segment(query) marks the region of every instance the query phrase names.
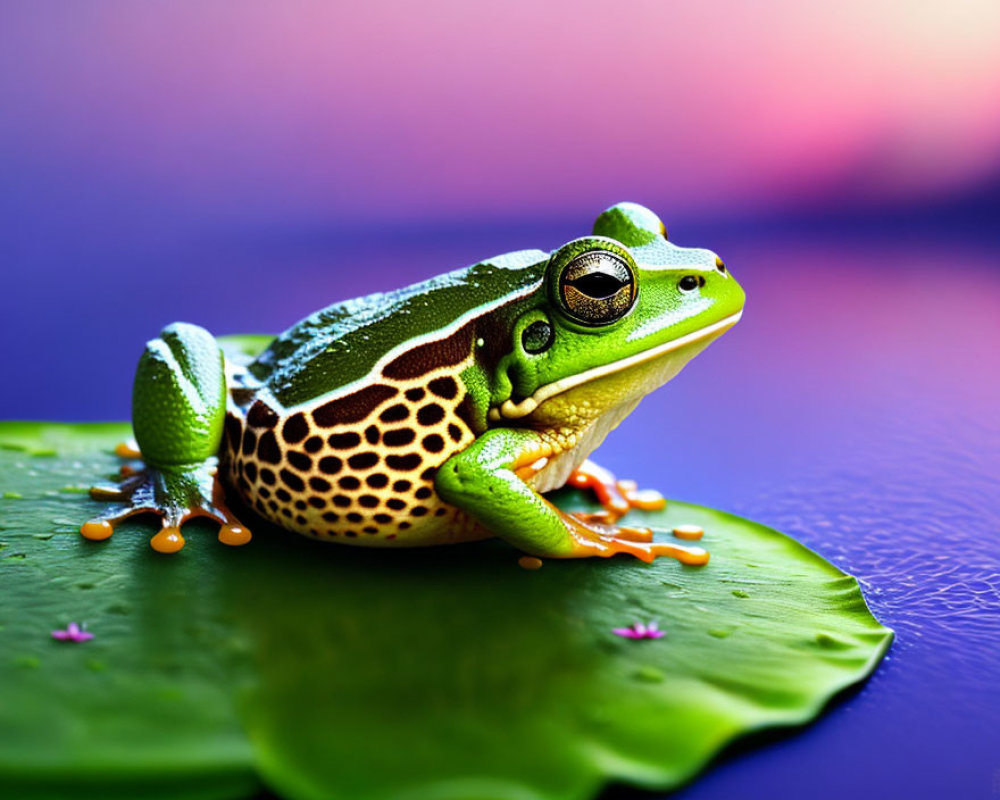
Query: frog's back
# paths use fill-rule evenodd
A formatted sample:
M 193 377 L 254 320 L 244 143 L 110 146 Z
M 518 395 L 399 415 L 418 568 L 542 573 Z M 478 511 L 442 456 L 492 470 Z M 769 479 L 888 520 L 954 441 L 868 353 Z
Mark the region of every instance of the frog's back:
M 474 365 L 498 360 L 510 337 L 502 332 L 506 307 L 533 293 L 540 283 L 547 255 L 538 250 L 513 253 L 391 293 L 374 295 L 333 305 L 308 317 L 278 338 L 249 368 L 257 388 L 233 387 L 223 445 L 223 459 L 230 480 L 248 504 L 277 524 L 312 536 L 369 545 L 432 544 L 473 536 L 471 520 L 438 498 L 432 486 L 437 469 L 452 454 L 466 448 L 485 427 L 485 407 L 474 397 L 466 380 Z
M 419 350 L 421 342 L 442 342 L 474 320 L 483 318 L 497 307 L 531 291 L 540 283 L 547 254 L 536 249 L 514 252 L 392 292 L 380 293 L 338 303 L 312 314 L 278 337 L 248 368 L 255 378 L 263 382 L 277 401 L 290 408 L 371 380 L 389 362 L 406 360 L 407 354 L 428 355 Z

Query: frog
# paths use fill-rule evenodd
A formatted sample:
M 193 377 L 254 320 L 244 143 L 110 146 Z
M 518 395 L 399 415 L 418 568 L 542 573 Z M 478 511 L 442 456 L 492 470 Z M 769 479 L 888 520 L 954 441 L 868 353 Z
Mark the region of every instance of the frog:
M 634 482 L 618 481 L 588 457 L 646 395 L 672 379 L 690 360 L 741 319 L 746 293 L 719 256 L 707 249 L 677 246 L 654 211 L 634 203 L 619 203 L 598 214 L 589 233 L 550 251 L 533 249 L 510 252 L 405 288 L 335 303 L 301 320 L 250 357 L 225 348 L 204 328 L 183 322 L 170 325 L 144 347 L 135 375 L 131 402 L 134 443 L 118 450 L 128 460 L 116 484 L 94 486 L 91 495 L 110 504 L 80 528 L 85 539 L 106 540 L 120 520 L 141 512 L 159 515 L 161 525 L 150 544 L 162 554 L 184 547 L 181 525 L 195 516 L 218 522 L 220 542 L 239 546 L 251 540 L 251 530 L 239 520 L 250 512 L 286 530 L 319 540 L 366 547 L 418 547 L 500 538 L 530 559 L 628 556 L 648 562 L 665 555 L 689 564 L 706 563 L 705 549 L 655 540 L 650 529 L 619 524 L 632 507 L 662 507 L 662 495 L 638 491 Z M 603 511 L 567 514 L 545 496 L 564 485 L 594 488 Z

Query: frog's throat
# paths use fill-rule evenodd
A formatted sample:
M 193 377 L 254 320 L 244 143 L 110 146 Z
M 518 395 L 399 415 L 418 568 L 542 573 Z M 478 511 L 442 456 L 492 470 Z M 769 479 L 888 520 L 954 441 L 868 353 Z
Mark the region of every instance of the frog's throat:
M 679 338 L 626 358 L 593 368 L 540 387 L 530 396 L 517 403 L 510 399 L 505 400 L 499 407 L 490 409 L 489 418 L 492 422 L 521 418 L 533 413 L 543 402 L 570 389 L 619 371 L 625 370 L 691 344 L 720 334 L 740 321 L 743 310 L 710 325 Z

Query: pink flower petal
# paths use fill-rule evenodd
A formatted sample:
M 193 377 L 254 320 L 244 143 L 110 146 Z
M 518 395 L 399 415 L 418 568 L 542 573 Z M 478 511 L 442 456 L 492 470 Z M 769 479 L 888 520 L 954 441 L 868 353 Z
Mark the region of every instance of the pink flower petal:
M 665 632 L 659 630 L 658 625 L 654 620 L 647 624 L 636 622 L 631 626 L 626 628 L 618 628 L 612 629 L 612 633 L 624 638 L 635 639 L 657 639 L 664 636 Z
M 94 634 L 84 630 L 76 623 L 68 623 L 67 630 L 55 630 L 51 631 L 52 638 L 62 641 L 85 642 L 94 638 Z

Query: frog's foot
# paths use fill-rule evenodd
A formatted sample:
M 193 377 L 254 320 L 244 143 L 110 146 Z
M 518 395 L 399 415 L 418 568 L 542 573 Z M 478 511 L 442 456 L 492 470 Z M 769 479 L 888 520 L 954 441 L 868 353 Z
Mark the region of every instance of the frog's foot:
M 594 513 L 580 512 L 575 512 L 570 515 L 587 526 L 605 528 L 615 531 L 617 537 L 627 541 L 644 542 L 653 542 L 653 533 L 651 529 L 643 527 L 615 526 L 618 516 L 612 512 L 604 511 Z
M 634 508 L 651 511 L 660 510 L 665 507 L 666 501 L 660 493 L 653 490 L 639 490 L 635 481 L 625 480 L 617 480 L 611 472 L 589 460 L 585 460 L 583 464 L 571 473 L 565 485 L 584 490 L 591 490 L 607 513 L 614 516 L 613 522 Z
M 215 458 L 197 464 L 156 468 L 146 466 L 139 469 L 124 466 L 119 484 L 92 487 L 91 495 L 94 499 L 111 501 L 113 505 L 81 527 L 81 533 L 86 539 L 101 540 L 111 537 L 115 523 L 136 514 L 153 513 L 162 517 L 161 529 L 151 540 L 152 549 L 162 553 L 175 553 L 185 545 L 180 528 L 187 520 L 198 516 L 207 517 L 220 523 L 219 540 L 227 545 L 243 545 L 251 539 L 250 531 L 242 525 L 225 504 L 224 493 L 216 475 L 217 470 Z M 136 451 L 125 453 L 116 448 L 116 454 L 130 458 Z
M 650 529 L 621 527 L 601 520 L 608 519 L 600 514 L 566 514 L 559 512 L 570 536 L 570 548 L 568 553 L 560 555 L 567 558 L 608 557 L 621 553 L 630 554 L 648 563 L 659 557 L 671 557 L 687 565 L 699 566 L 708 563 L 710 553 L 699 547 L 654 542 Z
M 134 440 L 121 441 L 114 449 L 114 454 L 120 458 L 125 459 L 141 459 L 142 455 L 138 445 Z

